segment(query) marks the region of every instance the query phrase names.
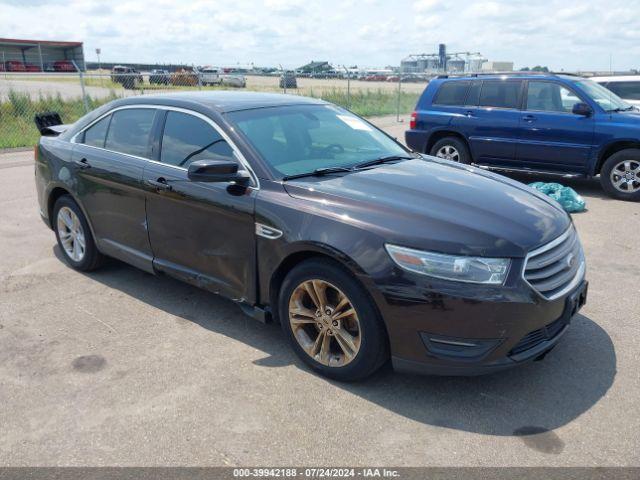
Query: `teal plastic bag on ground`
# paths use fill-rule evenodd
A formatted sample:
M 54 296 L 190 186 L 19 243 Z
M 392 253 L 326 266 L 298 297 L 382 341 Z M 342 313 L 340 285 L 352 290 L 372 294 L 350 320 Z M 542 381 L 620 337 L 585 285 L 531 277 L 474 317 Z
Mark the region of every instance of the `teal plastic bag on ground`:
M 533 182 L 529 186 L 554 199 L 562 206 L 565 211 L 572 213 L 581 212 L 585 210 L 585 201 L 576 191 L 569 187 L 566 187 L 558 183 Z

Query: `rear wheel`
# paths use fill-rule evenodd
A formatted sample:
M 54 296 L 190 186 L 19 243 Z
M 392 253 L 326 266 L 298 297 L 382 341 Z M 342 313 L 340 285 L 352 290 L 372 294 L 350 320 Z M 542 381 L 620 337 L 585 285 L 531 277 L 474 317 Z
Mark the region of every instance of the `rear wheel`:
M 471 163 L 471 158 L 467 147 L 465 143 L 457 137 L 445 137 L 434 144 L 430 151 L 430 155 L 441 158 L 465 164 Z
M 103 257 L 97 249 L 92 235 L 85 217 L 78 205 L 69 195 L 63 195 L 56 201 L 53 211 L 53 224 L 58 244 L 68 264 L 75 269 L 82 271 L 92 271 L 101 265 Z
M 625 149 L 610 156 L 603 165 L 600 174 L 601 185 L 606 193 L 615 198 L 631 201 L 640 201 L 640 149 Z
M 297 355 L 312 368 L 325 376 L 342 381 L 355 381 L 371 375 L 386 361 L 388 354 L 386 333 L 378 312 L 363 288 L 351 275 L 341 268 L 325 261 L 310 260 L 302 263 L 293 269 L 284 280 L 280 293 L 279 304 L 280 320 L 284 331 Z

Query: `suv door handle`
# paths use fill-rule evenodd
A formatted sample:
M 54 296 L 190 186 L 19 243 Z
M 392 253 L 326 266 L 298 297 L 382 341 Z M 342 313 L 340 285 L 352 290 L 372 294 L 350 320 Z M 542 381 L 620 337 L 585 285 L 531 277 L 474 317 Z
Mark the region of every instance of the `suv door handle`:
M 468 110 L 465 112 L 465 116 L 468 117 L 475 117 L 475 112 L 472 110 Z
M 146 183 L 151 186 L 153 187 L 158 191 L 170 191 L 172 190 L 172 186 L 168 184 L 166 179 L 162 177 L 161 177 L 156 180 L 147 180 Z
M 535 121 L 536 119 L 537 118 L 533 115 L 526 115 L 522 117 L 523 120 L 530 123 Z
M 74 163 L 79 169 L 86 169 L 91 167 L 91 166 L 86 158 L 83 158 L 79 160 L 75 160 Z

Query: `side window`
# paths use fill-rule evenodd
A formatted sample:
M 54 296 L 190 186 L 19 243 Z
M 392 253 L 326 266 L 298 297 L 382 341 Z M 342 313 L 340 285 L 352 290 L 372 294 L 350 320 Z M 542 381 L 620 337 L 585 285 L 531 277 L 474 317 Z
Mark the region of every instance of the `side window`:
M 490 80 L 484 81 L 482 87 L 480 95 L 479 105 L 483 107 L 489 107 L 511 109 L 515 109 L 519 108 L 520 100 L 521 81 Z
M 439 89 L 432 104 L 448 106 L 461 106 L 465 104 L 465 101 L 471 82 L 467 81 L 450 81 L 442 84 Z
M 479 81 L 474 81 L 471 86 L 465 104 L 469 106 L 478 106 L 481 88 L 483 83 Z
M 156 109 L 130 109 L 120 110 L 113 113 L 111 122 L 108 130 L 105 147 L 107 149 L 122 153 L 143 157 L 148 157 L 149 137 Z
M 107 131 L 111 117 L 111 115 L 108 115 L 93 125 L 84 132 L 84 139 L 82 143 L 91 146 L 97 147 L 104 148 Z
M 552 82 L 534 81 L 529 81 L 527 96 L 527 110 L 554 112 L 571 113 L 575 104 L 582 102 L 573 92 L 557 83 Z
M 210 125 L 204 121 L 192 115 L 170 111 L 167 115 L 162 138 L 160 162 L 176 166 L 186 167 L 193 161 L 210 158 L 214 155 L 226 157 L 234 159 L 232 148 L 220 134 Z

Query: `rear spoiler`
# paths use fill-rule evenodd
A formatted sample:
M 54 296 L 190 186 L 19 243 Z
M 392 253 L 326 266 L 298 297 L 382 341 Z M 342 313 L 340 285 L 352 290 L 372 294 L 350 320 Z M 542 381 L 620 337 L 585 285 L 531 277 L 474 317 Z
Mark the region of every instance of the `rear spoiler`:
M 47 112 L 39 114 L 35 114 L 34 121 L 41 135 L 46 136 L 56 136 L 66 131 L 71 125 L 63 124 L 59 113 L 55 112 Z

